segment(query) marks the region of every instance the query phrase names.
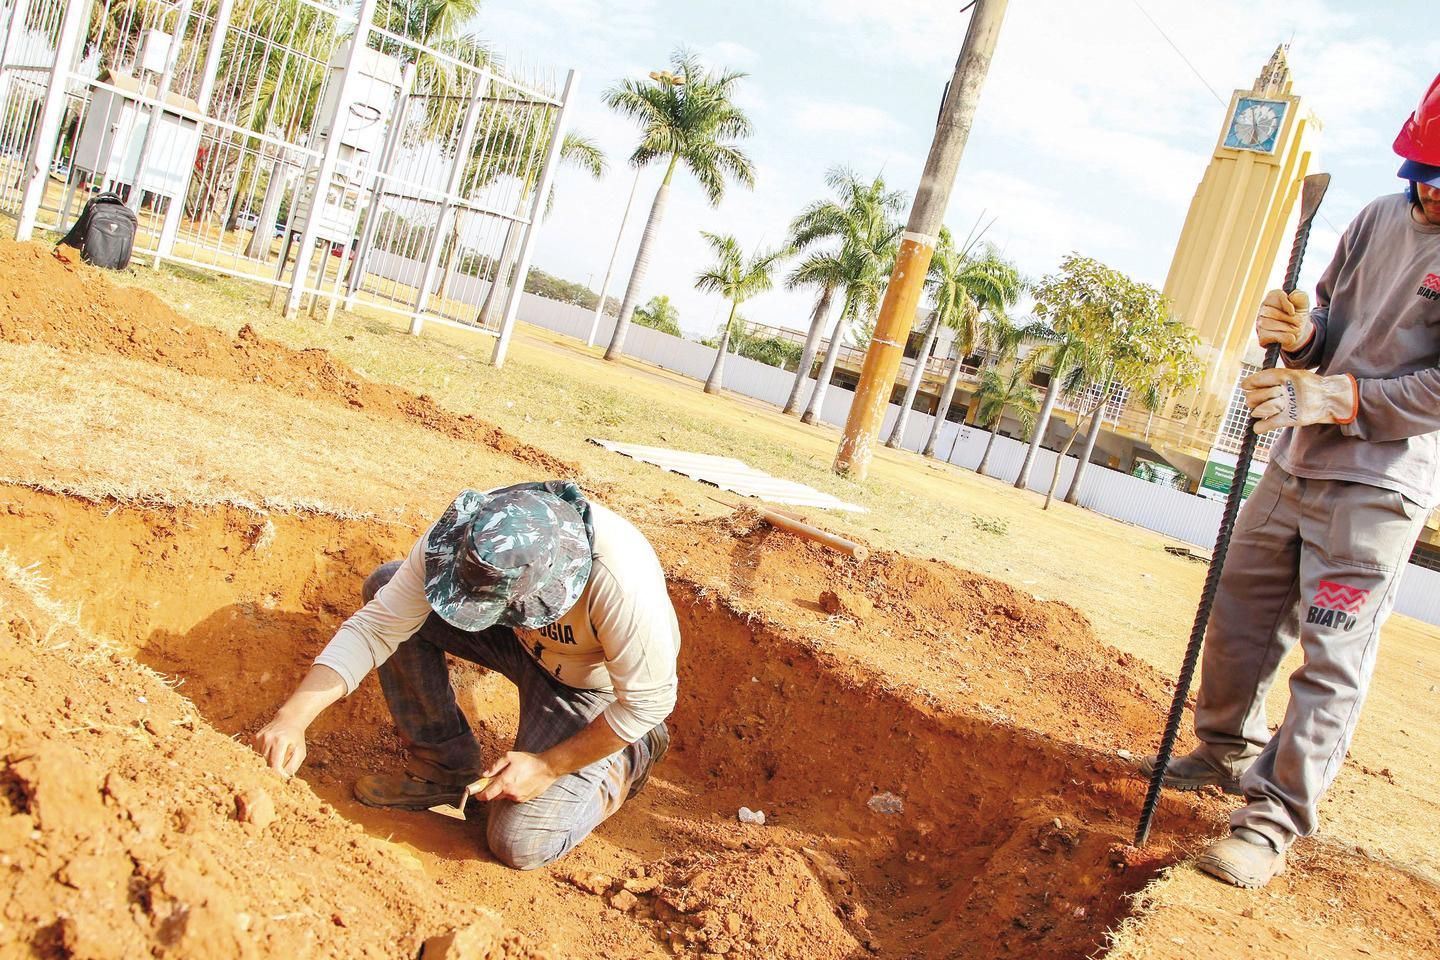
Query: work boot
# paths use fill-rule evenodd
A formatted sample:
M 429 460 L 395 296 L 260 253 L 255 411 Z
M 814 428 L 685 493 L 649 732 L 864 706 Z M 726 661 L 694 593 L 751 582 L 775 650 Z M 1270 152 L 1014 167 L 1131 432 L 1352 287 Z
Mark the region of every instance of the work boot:
M 670 736 L 666 725 L 663 721 L 647 732 L 643 738 L 649 749 L 650 762 L 639 776 L 632 784 L 627 796 L 627 800 L 634 797 L 643 789 L 647 782 L 651 771 L 666 755 L 670 742 Z
M 1245 888 L 1262 888 L 1274 877 L 1283 873 L 1285 868 L 1285 852 L 1276 850 L 1261 834 L 1239 827 L 1228 837 L 1213 844 L 1197 858 L 1197 865 L 1200 870 L 1234 886 Z
M 1218 769 L 1200 755 L 1198 750 L 1189 754 L 1173 757 L 1167 766 L 1162 786 L 1182 791 L 1195 791 L 1207 786 L 1218 786 L 1225 794 L 1242 795 L 1238 775 L 1230 775 Z M 1138 775 L 1148 780 L 1152 776 L 1158 757 L 1150 756 L 1140 761 Z
M 361 803 L 371 807 L 410 810 L 425 810 L 440 804 L 457 804 L 465 788 L 460 786 L 435 783 L 402 773 L 398 774 L 373 774 L 360 777 L 353 786 L 353 794 Z

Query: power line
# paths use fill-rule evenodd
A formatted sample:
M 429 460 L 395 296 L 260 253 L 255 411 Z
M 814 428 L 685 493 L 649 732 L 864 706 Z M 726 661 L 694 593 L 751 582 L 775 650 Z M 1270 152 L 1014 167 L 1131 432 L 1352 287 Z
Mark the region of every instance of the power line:
M 1206 79 L 1169 36 L 1142 6 L 1138 0 L 1132 0 L 1135 6 L 1157 31 L 1218 102 L 1223 106 L 1229 105 L 1209 83 Z

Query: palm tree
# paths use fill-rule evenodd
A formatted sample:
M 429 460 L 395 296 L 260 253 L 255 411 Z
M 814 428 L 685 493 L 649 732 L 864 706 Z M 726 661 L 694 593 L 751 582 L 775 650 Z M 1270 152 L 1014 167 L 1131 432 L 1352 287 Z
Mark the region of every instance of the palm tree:
M 987 368 L 982 377 L 981 392 L 990 384 L 985 404 L 978 391 L 975 399 L 976 425 L 990 426 L 990 438 L 977 471 L 983 473 L 998 429 L 999 419 L 1006 405 L 1013 402 L 1021 409 L 1021 420 L 1027 431 L 1033 426 L 1036 403 L 1029 384 L 1037 358 L 1034 350 L 1022 360 L 1018 357 L 1022 348 L 1052 335 L 1050 329 L 1040 322 L 1016 323 L 1003 313 L 992 313 L 981 326 L 979 339 L 980 347 L 987 355 Z M 1008 367 L 1008 375 L 1000 373 Z
M 703 188 L 712 207 L 723 198 L 728 178 L 752 188 L 754 181 L 753 164 L 735 142 L 751 135 L 752 127 L 747 114 L 733 103 L 736 86 L 747 75 L 737 71 L 706 72 L 695 54 L 681 47 L 671 55 L 671 71 L 655 74 L 655 85 L 627 78 L 603 94 L 606 105 L 640 122 L 643 134 L 630 162 L 637 167 L 668 158 L 666 173 L 655 196 L 605 359 L 612 360 L 622 355 L 626 333 L 645 276 L 675 170 L 682 161 Z
M 695 288 L 702 292 L 720 293 L 731 303 L 730 311 L 721 336 L 715 361 L 704 388 L 704 392 L 713 394 L 721 392 L 724 359 L 729 346 L 734 321 L 739 305 L 757 294 L 770 289 L 773 284 L 773 271 L 777 262 L 790 253 L 789 249 L 757 250 L 746 258 L 734 236 L 701 232 L 715 256 L 715 262 L 696 277 Z
M 844 237 L 851 231 L 850 224 L 860 219 L 860 205 L 878 205 L 897 217 L 904 207 L 906 198 L 903 191 L 891 191 L 876 195 L 866 193 L 866 185 L 848 168 L 837 166 L 826 172 L 826 182 L 836 194 L 838 199 L 816 201 L 807 206 L 790 224 L 790 243 L 798 252 L 812 249 L 822 242 Z M 810 374 L 839 282 L 833 272 L 817 267 L 803 274 L 797 269 L 787 281 L 787 286 L 794 288 L 807 285 L 818 287 L 819 292 L 790 393 L 782 411 L 785 415 L 798 413 L 803 386 Z
M 1090 346 L 1084 338 L 1074 333 L 1058 334 L 1053 332 L 1032 354 L 1037 366 L 1050 366 L 1050 377 L 1045 396 L 1019 473 L 1013 485 L 1018 489 L 1027 489 L 1034 462 L 1043 443 L 1055 405 L 1061 395 L 1076 396 L 1088 381 L 1096 367 L 1094 360 L 1086 355 Z
M 985 370 L 975 397 L 977 425 L 988 427 L 990 435 L 977 470 L 981 475 L 986 475 L 986 469 L 1002 416 L 1007 408 L 1015 409 L 1023 430 L 1028 433 L 1035 426 L 1035 417 L 1038 404 L 1033 387 L 1029 384 L 1029 371 L 1025 363 L 1011 365 L 1008 376 L 1002 374 L 998 368 L 991 366 Z
M 470 168 L 461 180 L 476 189 L 504 175 L 505 171 L 496 168 L 496 158 L 539 154 L 536 150 L 523 146 L 524 137 L 535 137 L 535 131 L 532 124 L 526 126 L 521 134 L 509 136 L 508 143 L 476 142 L 477 156 L 471 158 Z M 507 226 L 505 237 L 486 296 L 478 312 L 481 326 L 490 326 L 502 292 L 509 289 L 524 229 L 513 219 Z M 560 163 L 586 172 L 594 180 L 603 179 L 608 159 L 592 137 L 573 131 L 565 134 L 561 144 Z M 457 210 L 454 218 L 449 252 L 439 294 L 441 301 L 447 297 L 454 265 L 459 254 L 462 220 L 467 211 L 463 208 Z M 538 165 L 531 163 L 524 172 L 515 210 L 523 215 L 541 171 Z M 543 213 L 547 217 L 554 204 L 555 189 L 553 183 Z M 508 139 L 491 137 L 489 141 Z
M 993 245 L 987 243 L 977 255 L 971 253 L 973 242 L 957 250 L 947 230 L 942 230 L 927 281 L 931 288 L 933 302 L 931 331 L 916 361 L 916 367 L 887 446 L 899 446 L 928 359 L 941 325 L 955 330 L 955 360 L 942 392 L 930 433 L 922 452 L 933 457 L 941 428 L 946 421 L 960 375 L 961 361 L 975 349 L 982 317 L 1004 318 L 1006 309 L 1015 303 L 1025 288 L 1024 281 L 1014 264 L 1004 259 Z
M 1007 309 L 1013 307 L 1025 290 L 1025 282 L 1015 265 L 1003 258 L 991 243 L 987 243 L 978 256 L 971 256 L 954 249 L 936 250 L 936 261 L 932 261 L 933 296 L 940 321 L 955 332 L 955 359 L 940 395 L 940 403 L 922 451 L 924 456 L 935 456 L 935 447 L 940 439 L 940 427 L 945 426 L 960 378 L 960 364 L 975 351 L 983 317 L 1004 317 Z
M 834 372 L 847 325 L 854 333 L 863 330 L 877 309 L 890 276 L 903 226 L 888 200 L 891 195 L 886 189 L 882 177 L 878 176 L 869 184 L 853 183 L 838 250 L 813 254 L 802 263 L 794 275 L 798 282 L 820 285 L 828 282 L 843 293 L 842 306 L 830 335 L 830 341 L 815 385 L 801 419 L 808 424 L 819 419 L 827 389 Z

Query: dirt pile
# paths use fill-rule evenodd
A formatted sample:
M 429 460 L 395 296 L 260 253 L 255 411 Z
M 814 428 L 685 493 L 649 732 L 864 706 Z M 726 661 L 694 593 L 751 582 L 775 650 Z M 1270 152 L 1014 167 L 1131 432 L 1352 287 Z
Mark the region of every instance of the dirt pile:
M 0 955 L 103 958 L 154 956 L 195 958 L 284 957 L 415 957 L 426 939 L 469 929 L 469 939 L 485 949 L 465 957 L 527 958 L 544 956 L 485 910 L 441 898 L 412 856 L 362 833 L 298 780 L 283 782 L 265 771 L 256 754 L 213 730 L 190 702 L 133 661 L 106 651 L 52 608 L 44 608 L 16 584 L 28 578 L 0 579 L 0 870 L 6 877 L 0 897 Z M 490 931 L 481 945 L 476 931 Z
M 839 960 L 856 955 L 863 948 L 878 952 L 879 944 L 864 927 L 865 908 L 855 900 L 853 882 L 831 857 L 816 850 L 769 846 L 756 851 L 729 851 L 683 855 L 664 862 L 632 868 L 630 877 L 612 877 L 596 872 L 571 872 L 566 878 L 579 889 L 600 897 L 613 909 L 629 915 L 643 925 L 676 956 Z
M 247 324 L 233 341 L 216 329 L 192 324 L 150 292 L 113 285 L 100 269 L 55 258 L 45 245 L 0 242 L 0 289 L 9 293 L 0 295 L 0 339 L 18 343 L 37 342 L 65 350 L 104 353 L 148 361 L 189 374 L 230 381 L 263 384 L 290 396 L 343 404 L 375 414 L 406 419 L 460 441 L 482 443 L 551 476 L 570 476 L 578 472 L 575 465 L 558 459 L 475 417 L 447 412 L 431 399 L 387 384 L 368 381 L 323 349 L 294 350 L 261 337 Z

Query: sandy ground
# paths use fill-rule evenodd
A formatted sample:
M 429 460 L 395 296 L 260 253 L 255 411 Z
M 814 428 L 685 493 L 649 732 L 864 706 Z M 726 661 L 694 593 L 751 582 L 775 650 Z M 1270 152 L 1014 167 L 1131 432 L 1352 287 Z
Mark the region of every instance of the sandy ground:
M 867 488 L 818 479 L 833 450 L 834 432 L 803 427 L 754 402 L 704 397 L 696 385 L 639 365 L 612 366 L 538 333 L 517 339 L 513 361 L 500 376 L 469 359 L 485 346 L 458 333 L 414 342 L 363 318 L 310 329 L 244 309 L 214 319 L 231 335 L 247 320 L 265 335 L 305 335 L 372 372 L 387 355 L 406 375 L 385 377 L 458 412 L 477 412 L 529 442 L 506 452 L 388 410 L 371 411 L 283 386 L 196 375 L 161 355 L 74 345 L 0 344 L 0 371 L 25 394 L 3 394 L 5 482 L 133 503 L 232 504 L 230 510 L 270 510 L 284 540 L 297 507 L 317 514 L 292 533 L 305 564 L 257 564 L 247 592 L 170 605 L 146 578 L 162 528 L 182 556 L 224 539 L 228 528 L 185 511 L 162 523 L 106 499 L 100 508 L 69 506 L 36 492 L 6 528 L 6 547 L 53 569 L 52 590 L 166 673 L 191 673 L 192 695 L 222 732 L 251 728 L 291 680 L 280 668 L 233 690 L 194 659 L 196 643 L 226 638 L 236 616 L 256 638 L 287 629 L 321 644 L 353 599 L 317 597 L 325 576 L 356 575 L 402 545 L 458 488 L 536 475 L 535 447 L 558 463 L 580 464 L 587 486 L 634 517 L 660 545 L 695 636 L 725 634 L 724 652 L 762 641 L 753 621 L 778 624 L 773 651 L 791 659 L 818 650 L 820 690 L 836 669 L 872 693 L 834 705 L 859 717 L 888 709 L 878 692 L 896 689 L 902 714 L 955 713 L 949 736 L 965 738 L 975 717 L 1079 747 L 1105 787 L 1082 801 L 1045 790 L 1046 765 L 1008 785 L 1040 805 L 1028 816 L 1008 810 L 993 834 L 960 836 L 949 866 L 896 871 L 888 857 L 914 866 L 927 841 L 886 830 L 883 842 L 845 822 L 845 804 L 805 813 L 795 806 L 833 773 L 812 770 L 804 742 L 782 737 L 759 768 L 795 771 L 769 798 L 796 820 L 787 853 L 728 823 L 728 806 L 765 792 L 751 769 L 726 770 L 727 756 L 681 736 L 677 770 L 642 808 L 628 809 L 576 855 L 574 869 L 653 875 L 715 903 L 722 927 L 729 915 L 720 888 L 754 890 L 752 906 L 773 904 L 762 878 L 810 896 L 799 927 L 776 932 L 775 955 L 822 955 L 817 944 L 861 951 L 867 935 L 896 955 L 1039 955 L 1023 934 L 1006 934 L 1004 951 L 971 953 L 953 936 L 920 936 L 915 924 L 946 904 L 989 928 L 996 916 L 1036 917 L 1015 879 L 1044 864 L 1047 848 L 1081 849 L 1052 866 L 1054 889 L 1072 889 L 1085 863 L 1107 864 L 1137 801 L 1116 752 L 1147 750 L 1193 610 L 1204 567 L 1163 553 L 1163 538 L 1064 506 L 1041 514 L 1036 498 L 966 472 L 885 450 Z M 1258 956 L 1302 956 L 1306 938 L 1332 944 L 1330 955 L 1424 956 L 1424 907 L 1439 870 L 1425 838 L 1440 818 L 1426 787 L 1433 726 L 1422 723 L 1437 680 L 1436 630 L 1396 617 L 1352 758 L 1323 813 L 1330 845 L 1305 844 L 1298 873 L 1260 896 L 1227 890 L 1183 869 L 1150 890 L 1150 911 L 1130 923 L 1116 956 L 1196 956 L 1206 937 L 1219 952 L 1252 943 Z M 823 521 L 883 549 L 944 560 L 941 596 L 962 591 L 975 610 L 938 610 L 928 622 L 911 576 L 861 586 L 871 605 L 859 617 L 813 619 L 818 584 L 847 575 L 777 541 L 756 543 L 745 526 L 704 526 L 724 511 L 693 484 L 583 444 L 593 434 L 731 452 L 748 446 L 760 465 L 864 502 L 872 513 Z M 499 908 L 517 927 L 572 947 L 598 935 L 608 955 L 645 954 L 667 943 L 676 927 L 658 900 L 639 925 L 567 881 L 524 881 L 467 857 L 472 839 L 345 806 L 344 776 L 373 755 L 335 729 L 311 783 L 344 814 L 412 846 L 433 878 Z M 1134 861 L 1129 880 L 1102 883 L 1067 926 L 1046 928 L 1057 957 L 1098 948 L 1121 909 L 1118 899 L 1167 859 Z M 1186 849 L 1217 828 L 1224 804 L 1204 798 L 1163 806 L 1159 828 Z M 70 527 L 86 512 L 139 526 L 97 557 L 76 561 Z M 1074 704 L 1035 692 L 1033 675 L 1068 657 L 1096 678 Z M 765 740 L 765 726 L 787 719 L 784 695 L 758 702 L 735 737 Z M 1009 636 L 1022 647 L 986 653 L 998 608 L 1042 618 Z M 507 693 L 489 679 L 471 687 L 477 713 L 504 717 Z M 1035 597 L 1064 600 L 1095 624 L 1059 628 Z M 912 731 L 933 769 L 958 772 L 943 742 Z M 991 877 L 993 900 L 944 895 L 962 877 Z M 1016 590 L 1003 600 L 981 581 L 955 581 L 952 565 L 992 576 Z M 916 876 L 943 887 L 906 893 L 903 910 L 876 911 Z M 725 684 L 723 661 L 701 660 L 692 682 Z M 212 581 L 243 548 L 243 540 L 204 561 Z M 180 307 L 206 292 L 162 274 Z M 311 532 L 330 516 L 354 517 L 355 533 Z M 354 715 L 369 726 L 384 726 L 374 698 Z M 713 724 L 722 705 L 706 699 L 691 720 Z M 244 612 L 265 595 L 278 612 L 272 620 Z M 862 790 L 880 790 L 898 779 L 875 768 Z M 927 798 L 937 823 L 952 827 L 959 815 Z M 550 407 L 539 401 L 561 370 L 565 387 Z M 1047 655 L 1024 646 L 1058 634 L 1061 646 Z M 488 742 L 504 741 L 504 719 L 487 725 Z M 1036 832 L 1053 818 L 1070 842 Z M 865 909 L 830 916 L 824 906 L 849 902 Z M 990 850 L 983 863 L 960 864 L 971 849 Z M 1004 783 L 973 798 L 998 804 Z M 725 599 L 718 615 L 703 602 L 709 591 Z M 985 756 L 1013 753 L 987 738 Z

